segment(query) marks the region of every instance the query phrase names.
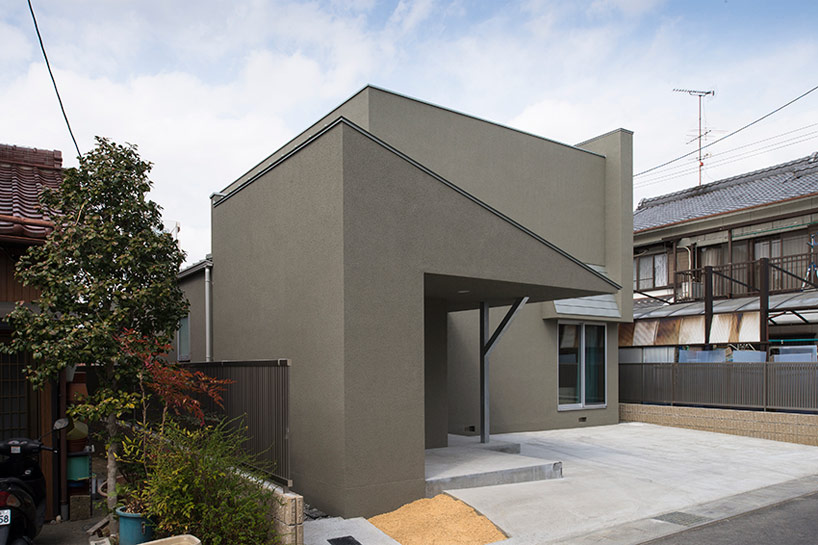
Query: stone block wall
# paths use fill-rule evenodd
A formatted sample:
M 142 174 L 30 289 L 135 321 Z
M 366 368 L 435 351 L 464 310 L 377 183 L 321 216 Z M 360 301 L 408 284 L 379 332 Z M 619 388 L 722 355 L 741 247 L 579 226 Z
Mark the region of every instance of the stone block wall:
M 818 415 L 774 412 L 654 405 L 619 403 L 620 422 L 639 422 L 737 435 L 818 446 Z

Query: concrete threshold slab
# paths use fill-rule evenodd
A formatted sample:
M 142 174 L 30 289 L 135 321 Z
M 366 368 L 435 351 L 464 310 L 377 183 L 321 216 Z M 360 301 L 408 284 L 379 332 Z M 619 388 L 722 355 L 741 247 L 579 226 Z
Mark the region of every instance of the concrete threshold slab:
M 426 450 L 426 497 L 432 497 L 446 490 L 472 488 L 562 478 L 562 462 L 546 460 L 491 450 L 463 446 Z

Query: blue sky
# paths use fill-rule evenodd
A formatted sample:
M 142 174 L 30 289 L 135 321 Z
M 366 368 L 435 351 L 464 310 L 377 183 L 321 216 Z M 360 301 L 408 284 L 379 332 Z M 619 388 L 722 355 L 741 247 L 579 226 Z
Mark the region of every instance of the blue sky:
M 164 207 L 166 219 L 181 222 L 180 240 L 193 262 L 209 251 L 209 193 L 219 190 L 340 102 L 369 83 L 567 143 L 575 143 L 619 127 L 635 131 L 634 172 L 638 172 L 693 150 L 697 118 L 697 99 L 671 91 L 677 87 L 716 91 L 703 101 L 709 141 L 722 136 L 818 85 L 818 2 L 794 2 L 615 0 L 560 1 L 370 0 L 195 2 L 148 0 L 32 0 L 46 45 L 80 149 L 89 150 L 95 134 L 138 144 L 143 156 L 155 163 L 153 198 Z M 25 0 L 0 0 L 0 142 L 62 150 L 67 166 L 76 162 L 45 68 Z M 704 183 L 803 156 L 818 149 L 818 90 L 764 122 L 711 148 L 703 176 Z M 634 200 L 689 187 L 699 181 L 694 162 L 690 157 L 666 169 L 635 178 Z

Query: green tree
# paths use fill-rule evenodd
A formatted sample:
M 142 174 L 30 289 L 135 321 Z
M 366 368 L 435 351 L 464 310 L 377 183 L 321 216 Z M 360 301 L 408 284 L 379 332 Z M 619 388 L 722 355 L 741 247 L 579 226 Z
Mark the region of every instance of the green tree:
M 146 197 L 152 184 L 148 177 L 152 164 L 141 160 L 134 145 L 119 145 L 99 136 L 94 149 L 79 158 L 79 168 L 66 169 L 60 189 L 42 193 L 41 206 L 54 222 L 54 229 L 41 246 L 32 246 L 17 264 L 16 273 L 22 283 L 37 288 L 41 293 L 34 309 L 18 304 L 9 316 L 15 334 L 8 350 L 31 352 L 34 363 L 27 369 L 27 376 L 36 389 L 57 378 L 60 370 L 83 363 L 97 376 L 99 387 L 81 403 L 73 408 L 73 414 L 104 422 L 107 439 L 109 508 L 116 506 L 116 459 L 119 446 L 117 418 L 140 404 L 140 394 L 135 385 L 144 366 L 140 359 L 123 347 L 120 339 L 127 331 L 163 343 L 169 342 L 188 306 L 176 282 L 176 275 L 185 256 L 170 235 L 162 231 L 161 208 Z

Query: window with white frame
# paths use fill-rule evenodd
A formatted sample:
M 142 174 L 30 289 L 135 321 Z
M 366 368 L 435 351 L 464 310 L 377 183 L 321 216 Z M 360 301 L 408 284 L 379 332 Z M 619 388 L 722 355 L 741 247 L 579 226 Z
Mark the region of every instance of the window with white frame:
M 180 321 L 179 328 L 177 332 L 177 361 L 190 361 L 190 333 L 189 316 L 185 316 Z
M 606 326 L 597 324 L 571 323 L 559 323 L 558 393 L 560 409 L 606 406 Z

